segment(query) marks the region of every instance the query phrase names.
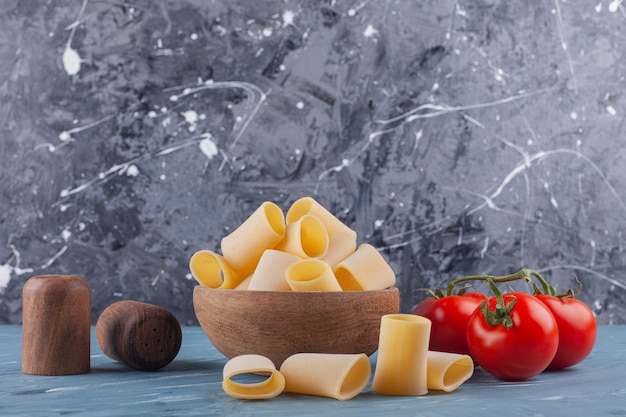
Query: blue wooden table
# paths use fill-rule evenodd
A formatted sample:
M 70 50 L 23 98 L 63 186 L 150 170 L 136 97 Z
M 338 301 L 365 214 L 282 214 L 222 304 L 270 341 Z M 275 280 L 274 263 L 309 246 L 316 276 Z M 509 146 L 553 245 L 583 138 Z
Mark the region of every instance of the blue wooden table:
M 242 401 L 230 397 L 221 389 L 222 369 L 227 359 L 214 349 L 199 327 L 183 327 L 183 345 L 176 359 L 158 372 L 144 372 L 133 370 L 110 359 L 101 352 L 92 334 L 91 372 L 86 374 L 54 377 L 25 375 L 21 371 L 21 327 L 16 325 L 0 325 L 0 416 L 58 416 L 62 415 L 95 416 L 272 416 L 280 415 L 317 416 L 492 416 L 496 413 L 508 416 L 626 416 L 626 326 L 600 326 L 595 350 L 585 361 L 567 370 L 545 373 L 520 383 L 510 383 L 497 380 L 479 369 L 469 381 L 453 393 L 433 393 L 419 397 L 396 397 L 377 394 L 368 385 L 363 393 L 351 400 L 343 402 L 331 399 L 293 394 L 283 394 L 271 400 L 259 401 Z M 376 360 L 375 354 L 371 359 L 373 366 Z

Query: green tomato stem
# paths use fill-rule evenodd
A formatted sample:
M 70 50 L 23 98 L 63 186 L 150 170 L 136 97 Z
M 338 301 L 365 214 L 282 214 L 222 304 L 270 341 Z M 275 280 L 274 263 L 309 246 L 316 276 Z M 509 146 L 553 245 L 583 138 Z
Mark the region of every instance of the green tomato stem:
M 554 296 L 560 298 L 575 298 L 582 290 L 582 284 L 576 275 L 574 278 L 578 284 L 578 288 L 575 293 L 572 289 L 568 289 L 565 293 L 558 294 L 555 288 L 546 281 L 538 272 L 529 270 L 534 277 L 536 277 L 542 286 L 542 289 L 540 289 L 535 285 L 533 283 L 534 293 L 536 295 L 541 294 Z
M 556 296 L 556 291 L 554 287 L 548 283 L 546 279 L 542 277 L 540 273 L 534 270 L 526 270 L 528 271 L 530 275 L 534 276 L 539 281 L 542 286 L 543 292 L 539 292 L 547 295 L 551 295 Z M 534 285 L 535 291 L 537 291 L 537 287 L 535 286 Z
M 485 301 L 480 304 L 480 308 L 486 322 L 490 326 L 497 326 L 501 324 L 508 329 L 514 325 L 510 314 L 518 299 L 514 297 L 505 306 L 503 296 L 492 279 L 487 279 L 488 282 L 496 298 L 496 303 L 494 311 L 489 310 L 489 302 Z
M 536 271 L 528 269 L 521 269 L 515 273 L 501 276 L 483 275 L 464 276 L 453 280 L 449 282 L 446 288 L 446 295 L 452 295 L 454 292 L 454 287 L 460 283 L 470 281 L 487 281 L 493 283 L 497 283 L 514 281 L 522 279 L 529 283 L 531 279 L 531 275 L 537 276 L 541 283 L 547 283 Z

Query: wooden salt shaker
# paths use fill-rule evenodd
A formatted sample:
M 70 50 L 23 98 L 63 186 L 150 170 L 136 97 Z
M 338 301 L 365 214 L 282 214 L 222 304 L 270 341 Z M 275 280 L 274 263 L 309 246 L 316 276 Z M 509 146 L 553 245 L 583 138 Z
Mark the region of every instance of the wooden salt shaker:
M 68 275 L 41 275 L 32 277 L 24 284 L 22 295 L 22 372 L 26 374 L 41 375 L 69 375 L 90 372 L 90 340 L 91 290 L 87 281 L 83 277 Z
M 149 371 L 157 370 L 169 364 L 177 355 L 182 342 L 182 334 L 180 324 L 173 314 L 164 308 L 151 304 L 128 300 L 123 300 L 112 304 L 104 310 L 98 319 L 96 327 L 96 335 L 97 341 L 102 351 L 111 358 L 138 370 Z

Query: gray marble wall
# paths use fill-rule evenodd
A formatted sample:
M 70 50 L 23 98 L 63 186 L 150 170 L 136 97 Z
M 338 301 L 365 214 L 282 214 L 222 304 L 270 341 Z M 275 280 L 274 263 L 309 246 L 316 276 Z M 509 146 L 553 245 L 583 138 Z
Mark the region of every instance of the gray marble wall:
M 535 268 L 562 290 L 575 286 L 575 274 L 585 285 L 580 298 L 592 307 L 601 323 L 626 323 L 626 260 L 624 251 L 626 206 L 626 156 L 624 116 L 626 112 L 626 5 L 620 0 L 586 0 L 264 1 L 12 1 L 0 0 L 0 322 L 21 322 L 21 289 L 30 276 L 48 273 L 81 274 L 93 288 L 93 318 L 115 300 L 132 299 L 155 303 L 170 309 L 183 324 L 194 324 L 188 258 L 199 249 L 217 249 L 221 238 L 247 217 L 263 201 L 272 200 L 286 209 L 296 198 L 310 194 L 358 232 L 359 240 L 377 246 L 396 272 L 404 313 L 425 296 L 411 289 L 434 286 L 466 274 L 507 274 L 522 267 Z

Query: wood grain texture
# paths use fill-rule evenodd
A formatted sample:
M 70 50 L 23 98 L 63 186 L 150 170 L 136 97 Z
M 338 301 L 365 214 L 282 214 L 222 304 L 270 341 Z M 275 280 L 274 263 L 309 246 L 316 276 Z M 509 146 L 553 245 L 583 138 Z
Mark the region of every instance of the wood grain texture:
M 261 354 L 271 359 L 278 368 L 288 356 L 297 353 L 363 353 L 370 355 L 377 350 L 381 316 L 399 311 L 399 292 L 397 288 L 375 291 L 301 292 L 222 290 L 196 286 L 193 293 L 194 308 L 199 322 L 215 348 L 229 358 L 242 354 Z
M 24 284 L 22 301 L 23 311 L 22 362 L 22 372 L 27 374 L 44 375 L 68 375 L 90 372 L 90 323 L 91 291 L 88 283 L 83 277 L 64 275 L 40 275 L 31 278 Z
M 111 358 L 138 370 L 149 371 L 157 370 L 169 364 L 178 354 L 182 341 L 182 334 L 179 322 L 171 312 L 157 305 L 128 300 L 123 300 L 112 304 L 104 310 L 98 319 L 96 327 L 96 336 L 98 344 L 104 353 Z

